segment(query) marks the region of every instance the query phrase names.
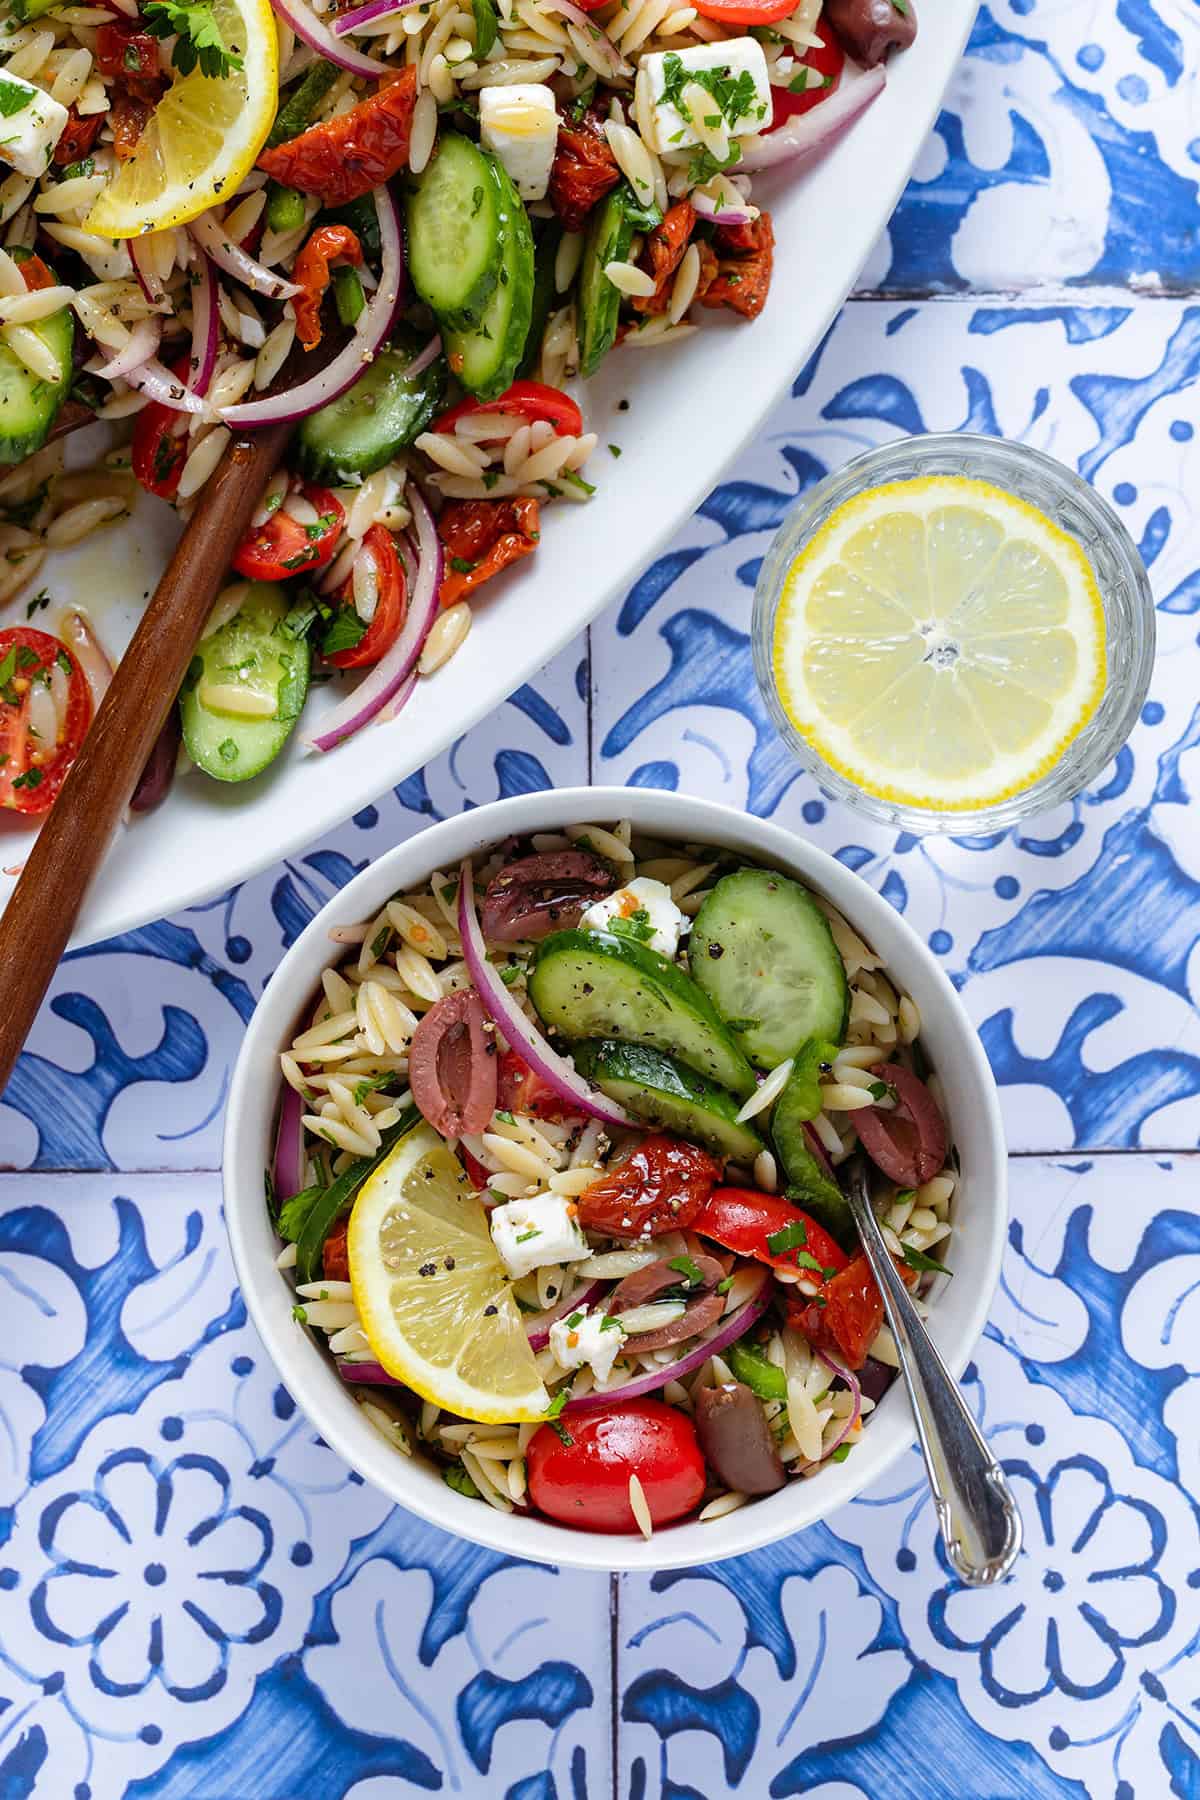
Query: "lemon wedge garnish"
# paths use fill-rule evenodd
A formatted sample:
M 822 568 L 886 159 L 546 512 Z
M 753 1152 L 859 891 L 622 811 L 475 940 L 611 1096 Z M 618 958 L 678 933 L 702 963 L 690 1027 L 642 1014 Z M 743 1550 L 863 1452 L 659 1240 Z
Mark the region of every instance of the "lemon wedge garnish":
M 157 105 L 132 156 L 118 170 L 85 219 L 85 229 L 101 237 L 126 238 L 183 224 L 232 196 L 254 163 L 274 121 L 278 97 L 277 33 L 269 0 L 214 0 L 214 13 L 225 46 L 242 60 L 242 68 L 219 78 L 204 75 L 199 67 L 176 80 Z
M 988 806 L 1030 787 L 1056 764 L 1096 710 L 1106 682 L 1105 612 L 1092 567 L 1078 544 L 1035 507 L 984 481 L 947 475 L 889 484 L 858 496 L 835 511 L 799 555 L 788 574 L 776 619 L 772 661 L 781 702 L 796 729 L 828 764 L 870 795 L 915 807 L 967 810 Z
M 544 1415 L 550 1402 L 537 1370 L 507 1273 L 493 1245 L 485 1211 L 457 1161 L 431 1127 L 421 1125 L 403 1137 L 363 1187 L 355 1201 L 348 1232 L 350 1278 L 360 1321 L 376 1359 L 388 1372 L 428 1400 L 463 1417 L 483 1422 L 528 1421 Z

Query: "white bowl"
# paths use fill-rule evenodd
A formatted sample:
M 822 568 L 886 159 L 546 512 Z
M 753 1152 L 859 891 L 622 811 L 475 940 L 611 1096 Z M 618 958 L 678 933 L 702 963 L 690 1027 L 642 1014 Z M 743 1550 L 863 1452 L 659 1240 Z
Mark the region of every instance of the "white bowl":
M 938 1279 L 931 1321 L 932 1334 L 954 1373 L 960 1373 L 981 1333 L 999 1275 L 1007 1218 L 1005 1149 L 996 1089 L 983 1050 L 957 994 L 930 952 L 898 913 L 857 875 L 787 831 L 723 806 L 656 790 L 589 788 L 522 795 L 450 818 L 391 850 L 344 887 L 313 920 L 285 957 L 255 1010 L 234 1075 L 224 1141 L 225 1211 L 238 1273 L 251 1317 L 287 1387 L 326 1442 L 365 1478 L 396 1502 L 433 1523 L 496 1550 L 549 1563 L 605 1570 L 650 1570 L 709 1563 L 761 1547 L 824 1518 L 883 1474 L 914 1441 L 915 1433 L 902 1383 L 891 1387 L 849 1459 L 718 1520 L 663 1527 L 650 1539 L 579 1532 L 533 1516 L 508 1516 L 449 1489 L 432 1465 L 390 1449 L 362 1414 L 314 1337 L 294 1321 L 291 1278 L 275 1269 L 277 1243 L 263 1200 L 263 1172 L 270 1159 L 279 1083 L 277 1053 L 287 1044 L 335 952 L 328 929 L 374 916 L 388 898 L 508 835 L 628 818 L 642 834 L 716 844 L 793 875 L 832 901 L 886 962 L 889 971 L 921 1008 L 923 1045 L 941 1081 L 951 1133 L 962 1163 L 948 1258 L 955 1279 Z

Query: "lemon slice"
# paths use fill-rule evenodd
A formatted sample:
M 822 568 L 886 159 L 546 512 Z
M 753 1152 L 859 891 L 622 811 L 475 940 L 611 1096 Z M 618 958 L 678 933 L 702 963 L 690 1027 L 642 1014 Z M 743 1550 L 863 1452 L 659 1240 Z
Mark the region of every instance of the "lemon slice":
M 793 725 L 829 765 L 870 795 L 916 807 L 967 810 L 991 805 L 1031 786 L 1054 766 L 1094 713 L 1106 683 L 1104 607 L 1091 566 L 1077 543 L 1037 509 L 985 481 L 959 477 L 930 477 L 886 485 L 858 496 L 834 512 L 791 566 L 774 626 L 773 663 L 780 699 Z
M 232 195 L 254 163 L 275 118 L 278 95 L 277 37 L 270 0 L 214 0 L 214 14 L 226 48 L 242 58 L 243 67 L 223 77 L 206 77 L 199 68 L 177 79 L 158 104 L 131 159 L 123 163 L 85 220 L 85 230 L 104 237 L 122 238 L 181 225 Z
M 546 1412 L 550 1400 L 539 1376 L 508 1276 L 492 1242 L 485 1212 L 456 1160 L 432 1128 L 423 1125 L 404 1136 L 359 1192 L 349 1223 L 348 1250 L 351 1285 L 362 1326 L 377 1360 L 387 1371 L 429 1401 L 469 1419 L 485 1422 L 534 1420 Z

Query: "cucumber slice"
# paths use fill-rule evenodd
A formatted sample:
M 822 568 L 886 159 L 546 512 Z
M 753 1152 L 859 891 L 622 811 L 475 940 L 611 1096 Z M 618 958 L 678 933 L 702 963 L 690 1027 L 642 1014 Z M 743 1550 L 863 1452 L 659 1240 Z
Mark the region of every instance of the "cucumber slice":
M 466 331 L 443 323 L 443 336 L 450 368 L 468 391 L 484 401 L 496 398 L 511 385 L 525 349 L 531 321 L 535 263 L 532 232 L 526 209 L 502 164 L 490 158 L 493 180 L 501 195 L 498 212 L 502 225 L 501 258 L 496 286 L 476 326 Z
M 55 383 L 35 376 L 7 345 L 0 344 L 0 465 L 14 464 L 43 446 L 70 386 L 73 372 L 74 316 L 67 306 L 57 312 L 24 328 L 35 333 L 56 358 L 62 374 Z
M 414 378 L 405 373 L 422 345 L 419 336 L 401 329 L 380 352 L 348 391 L 301 422 L 295 438 L 295 454 L 301 470 L 314 480 L 341 485 L 362 479 L 388 463 L 401 449 L 412 443 L 443 404 L 447 380 L 446 360 L 439 356 Z
M 577 1071 L 641 1120 L 710 1147 L 720 1154 L 750 1165 L 765 1146 L 751 1125 L 737 1121 L 738 1101 L 728 1092 L 660 1052 L 644 1045 L 598 1040 L 575 1045 L 572 1054 Z
M 689 969 L 754 1065 L 769 1070 L 797 1052 L 808 1037 L 842 1043 L 849 1009 L 849 991 L 842 960 L 825 917 L 804 887 L 777 871 L 745 867 L 719 880 L 696 915 L 689 946 Z
M 551 934 L 539 945 L 526 987 L 542 1022 L 571 1042 L 592 1038 L 616 1038 L 657 1048 L 744 1099 L 755 1087 L 754 1073 L 698 985 L 674 964 L 645 945 L 603 931 L 571 930 Z
M 435 156 L 410 186 L 406 205 L 409 272 L 417 291 L 444 324 L 463 329 L 477 325 L 500 277 L 506 196 L 494 179 L 494 160 L 468 139 L 454 131 L 441 134 Z
M 581 375 L 590 376 L 615 342 L 621 295 L 604 273 L 607 262 L 627 260 L 632 241 L 634 227 L 626 202 L 626 190 L 623 184 L 613 190 L 594 211 L 581 259 L 578 287 L 578 308 Z
M 540 357 L 542 339 L 556 298 L 555 265 L 562 233 L 557 224 L 547 223 L 536 243 L 534 280 L 531 304 L 531 317 L 524 350 L 517 371 L 518 377 L 531 377 L 536 371 Z
M 254 583 L 235 617 L 199 644 L 179 699 L 184 744 L 193 761 L 209 775 L 221 781 L 240 782 L 257 774 L 278 754 L 294 726 L 308 690 L 310 650 L 304 638 L 288 632 L 289 605 L 283 588 L 273 583 Z M 253 718 L 221 704 L 231 690 L 270 698 L 274 705 L 273 714 Z

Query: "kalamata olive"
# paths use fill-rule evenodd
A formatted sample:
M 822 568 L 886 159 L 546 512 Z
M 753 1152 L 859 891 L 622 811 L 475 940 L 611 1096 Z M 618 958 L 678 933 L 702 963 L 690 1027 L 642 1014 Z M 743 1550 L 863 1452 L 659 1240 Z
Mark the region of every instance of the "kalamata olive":
M 588 851 L 574 850 L 527 856 L 504 866 L 489 883 L 481 906 L 481 926 L 488 941 L 503 943 L 540 939 L 555 930 L 573 927 L 588 907 L 616 890 L 619 880 L 610 867 Z
M 174 776 L 181 734 L 178 708 L 172 705 L 136 785 L 130 803 L 131 811 L 138 813 L 147 813 L 155 809 L 162 801 L 171 787 Z
M 699 1389 L 694 1396 L 695 1426 L 706 1461 L 719 1480 L 729 1489 L 748 1494 L 763 1494 L 776 1491 L 785 1484 L 786 1474 L 762 1406 L 750 1388 L 739 1381 Z
M 631 1339 L 632 1347 L 641 1353 L 669 1347 L 687 1341 L 716 1323 L 724 1315 L 725 1297 L 712 1292 L 688 1303 L 683 1314 L 670 1323 L 655 1330 L 633 1334 Z
M 714 1288 L 724 1277 L 724 1268 L 714 1257 L 698 1254 L 687 1258 L 692 1267 L 683 1271 L 670 1265 L 682 1259 L 660 1259 L 623 1278 L 609 1298 L 607 1310 L 610 1315 L 651 1302 L 667 1290 L 687 1285 L 697 1293 Z
M 890 50 L 907 48 L 917 36 L 917 22 L 913 0 L 826 0 L 823 18 L 833 30 L 850 57 L 867 67 L 872 67 L 881 62 Z
M 412 1097 L 425 1119 L 446 1138 L 482 1132 L 488 1127 L 496 1105 L 498 1060 L 493 1034 L 486 1030 L 487 1016 L 477 992 L 459 991 L 441 998 L 422 1018 L 410 1044 L 409 1079 Z
M 888 1365 L 868 1356 L 858 1374 L 858 1378 L 862 1394 L 877 1405 L 889 1388 L 899 1372 Z
M 852 1118 L 865 1151 L 888 1178 L 905 1188 L 917 1187 L 939 1173 L 947 1157 L 947 1134 L 944 1120 L 926 1084 L 905 1067 L 896 1064 L 876 1066 L 870 1073 L 894 1091 L 897 1100 L 893 1109 L 874 1107 L 857 1109 Z

